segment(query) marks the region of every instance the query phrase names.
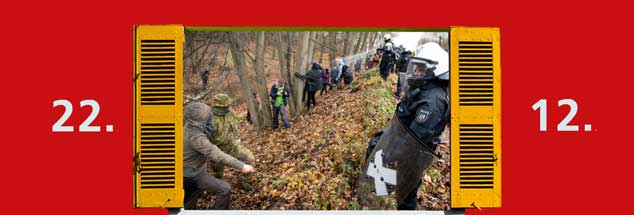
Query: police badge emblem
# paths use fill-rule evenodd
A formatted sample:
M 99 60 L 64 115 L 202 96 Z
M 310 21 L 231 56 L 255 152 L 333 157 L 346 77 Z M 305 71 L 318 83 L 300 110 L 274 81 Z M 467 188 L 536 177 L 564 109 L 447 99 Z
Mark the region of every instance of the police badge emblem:
M 420 109 L 422 110 L 419 110 L 416 117 L 416 121 L 419 123 L 423 123 L 428 119 L 430 114 L 432 113 L 428 111 L 427 111 Z

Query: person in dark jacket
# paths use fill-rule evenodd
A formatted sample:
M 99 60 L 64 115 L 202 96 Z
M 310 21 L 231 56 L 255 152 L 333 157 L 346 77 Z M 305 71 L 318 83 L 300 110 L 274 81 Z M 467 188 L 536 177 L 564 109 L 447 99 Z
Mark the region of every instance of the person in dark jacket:
M 339 84 L 342 82 L 343 79 L 345 81 L 346 74 L 350 72 L 348 67 L 343 60 L 344 59 L 339 59 L 338 62 L 338 67 L 337 67 L 339 72 L 335 81 L 337 82 L 335 84 L 337 88 L 341 88 L 343 87 Z
M 203 90 L 208 88 L 207 87 L 207 86 L 209 74 L 209 70 L 205 70 L 207 69 L 203 70 L 199 73 L 201 78 L 203 89 Z
M 362 59 L 360 58 L 358 58 L 355 63 L 354 68 L 354 72 L 357 73 L 360 71 L 361 67 Z
M 393 44 L 391 43 L 386 43 L 384 47 L 379 50 L 382 52 L 381 56 L 381 60 L 379 66 L 379 70 L 381 77 L 385 80 L 387 80 L 387 78 L 391 71 L 393 70 L 394 64 L 396 60 L 396 54 L 393 50 Z
M 320 96 L 321 95 L 325 92 L 324 91 L 327 93 L 328 92 L 327 87 L 329 86 L 330 78 L 330 73 L 328 68 L 326 68 L 324 72 L 323 72 L 321 77 L 322 79 L 322 88 L 320 92 Z
M 322 84 L 323 86 L 321 76 L 322 76 L 322 72 L 319 65 L 317 63 L 313 63 L 310 71 L 306 74 L 305 78 L 307 82 L 308 101 L 307 107 L 309 111 L 312 103 L 312 106 L 316 106 L 316 102 L 315 95 L 317 91 L 321 90 Z
M 353 80 L 353 76 L 352 72 L 348 69 L 347 68 L 347 66 L 345 66 L 343 67 L 347 69 L 344 69 L 345 72 L 342 73 L 343 77 L 344 85 L 349 85 Z
M 286 128 L 290 128 L 290 124 L 288 120 L 287 116 L 285 112 L 285 108 L 287 104 L 287 97 L 289 96 L 289 92 L 288 87 L 285 83 L 283 79 L 278 79 L 275 83 L 271 88 L 270 93 L 271 101 L 273 108 L 273 129 L 277 129 L 279 125 L 278 115 L 281 115 L 283 123 Z
M 333 86 L 336 90 L 337 83 L 340 81 L 336 79 L 339 77 L 339 73 L 340 73 L 337 67 L 333 67 L 333 68 L 330 73 L 330 79 L 331 83 L 330 86 L 330 90 L 334 89 L 333 88 Z

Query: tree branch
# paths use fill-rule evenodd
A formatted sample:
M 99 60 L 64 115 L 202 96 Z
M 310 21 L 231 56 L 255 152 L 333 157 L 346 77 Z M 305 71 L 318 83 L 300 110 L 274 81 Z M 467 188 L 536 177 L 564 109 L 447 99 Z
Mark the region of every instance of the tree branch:
M 319 45 L 323 47 L 325 47 L 332 50 L 336 51 L 336 48 L 331 47 L 315 40 L 316 39 L 311 38 L 310 40 Z

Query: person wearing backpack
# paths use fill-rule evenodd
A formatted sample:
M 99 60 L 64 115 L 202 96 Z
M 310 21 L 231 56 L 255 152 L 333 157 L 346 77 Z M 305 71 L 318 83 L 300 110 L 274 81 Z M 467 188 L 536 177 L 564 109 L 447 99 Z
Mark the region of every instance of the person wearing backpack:
M 348 85 L 352 82 L 353 78 L 353 76 L 352 72 L 347 65 L 344 65 L 343 68 L 343 79 L 344 85 Z
M 215 202 L 214 209 L 228 210 L 230 205 L 231 188 L 230 184 L 223 180 L 208 173 L 208 165 L 225 165 L 235 169 L 239 170 L 243 173 L 250 173 L 255 171 L 252 165 L 247 164 L 224 151 L 213 141 L 214 137 L 214 130 L 212 124 L 212 108 L 200 102 L 191 102 L 184 107 L 184 115 L 185 123 L 183 131 L 183 171 L 185 195 L 184 204 L 189 208 L 194 204 L 200 192 L 205 191 L 215 194 L 216 198 Z
M 340 71 L 337 67 L 333 67 L 330 73 L 330 78 L 331 84 L 329 85 L 330 89 L 331 90 L 336 87 L 338 82 L 337 77 L 338 79 Z
M 275 84 L 271 88 L 270 93 L 271 101 L 273 108 L 273 129 L 277 129 L 279 126 L 279 120 L 278 116 L 281 115 L 282 121 L 285 127 L 286 128 L 290 128 L 290 124 L 288 120 L 287 115 L 285 111 L 285 108 L 287 104 L 287 98 L 290 94 L 289 93 L 288 87 L 283 79 L 279 79 L 275 81 Z

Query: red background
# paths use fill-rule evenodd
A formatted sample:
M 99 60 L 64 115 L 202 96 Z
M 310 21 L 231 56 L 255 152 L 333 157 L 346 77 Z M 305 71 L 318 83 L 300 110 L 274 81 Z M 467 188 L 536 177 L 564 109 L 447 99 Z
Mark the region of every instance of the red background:
M 46 213 L 89 214 L 165 214 L 163 210 L 132 210 L 132 58 L 133 24 L 173 24 L 219 26 L 280 26 L 415 27 L 496 26 L 501 28 L 503 84 L 503 207 L 499 209 L 471 210 L 467 214 L 634 214 L 634 155 L 633 100 L 634 1 L 531 1 L 527 2 L 507 1 L 413 1 L 355 2 L 322 0 L 302 3 L 295 1 L 272 2 L 210 1 L 181 3 L 162 1 L 96 3 L 91 1 L 63 2 L 58 1 L 40 2 L 13 1 L 0 3 L 2 55 L 2 110 L 0 163 L 2 170 L 0 181 L 3 213 L 30 214 Z M 55 99 L 69 99 L 76 109 L 67 124 L 79 125 L 90 112 L 89 108 L 79 109 L 79 101 L 86 99 L 96 99 L 102 107 L 94 125 L 114 124 L 114 133 L 51 133 L 51 126 L 62 114 L 63 108 L 53 108 L 52 104 Z M 578 102 L 579 112 L 571 124 L 592 124 L 593 132 L 554 132 L 556 125 L 568 112 L 568 108 L 557 108 L 555 101 L 570 97 Z M 549 132 L 538 132 L 538 113 L 530 107 L 541 98 L 549 99 Z

